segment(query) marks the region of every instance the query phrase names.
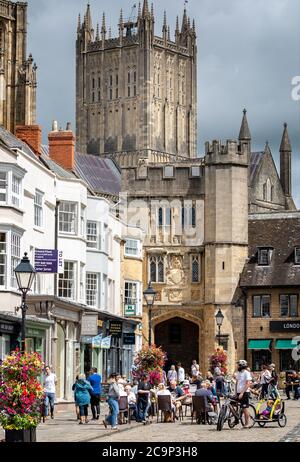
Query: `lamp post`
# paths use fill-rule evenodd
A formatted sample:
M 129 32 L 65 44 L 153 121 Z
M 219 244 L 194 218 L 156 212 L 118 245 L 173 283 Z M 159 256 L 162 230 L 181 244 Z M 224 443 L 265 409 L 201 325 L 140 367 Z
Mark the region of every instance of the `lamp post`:
M 220 308 L 219 309 L 219 310 L 215 317 L 217 325 L 219 330 L 218 334 L 218 338 L 219 346 L 222 346 L 220 345 L 221 341 L 221 328 L 224 320 L 224 316 Z
M 22 301 L 21 305 L 22 315 L 21 345 L 21 352 L 25 354 L 26 345 L 25 347 L 26 341 L 25 321 L 27 308 L 26 302 L 26 298 L 27 294 L 31 289 L 34 280 L 36 275 L 36 271 L 30 263 L 27 252 L 25 253 L 23 258 L 18 266 L 14 270 L 16 276 L 18 287 L 22 294 Z
M 157 292 L 153 289 L 151 281 L 150 280 L 148 287 L 143 293 L 148 309 L 149 315 L 149 345 L 151 348 L 152 340 L 152 310 L 155 300 L 156 300 Z

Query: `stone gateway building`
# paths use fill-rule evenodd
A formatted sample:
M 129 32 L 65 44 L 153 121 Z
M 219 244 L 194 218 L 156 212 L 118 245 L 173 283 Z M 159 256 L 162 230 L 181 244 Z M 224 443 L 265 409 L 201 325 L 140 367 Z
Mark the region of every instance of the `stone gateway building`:
M 172 41 L 165 14 L 162 37 L 157 37 L 154 32 L 155 13 L 145 0 L 136 17 L 124 23 L 121 11 L 119 25 L 119 38 L 108 37 L 104 15 L 101 31 L 93 28 L 89 5 L 82 23 L 79 18 L 77 38 L 77 142 L 81 151 L 113 158 L 121 169 L 120 189 L 121 199 L 120 213 L 128 223 L 142 227 L 144 232 L 144 288 L 151 279 L 158 296 L 150 317 L 146 305 L 143 314 L 144 342 L 148 341 L 149 326 L 153 340 L 167 351 L 170 362 L 181 361 L 188 371 L 193 359 L 199 361 L 202 373 L 207 370 L 210 356 L 218 344 L 215 314 L 220 307 L 225 317 L 220 342 L 229 353 L 231 371 L 235 366 L 235 360 L 244 357 L 243 307 L 237 302 L 240 277 L 248 257 L 248 222 L 251 213 L 282 213 L 295 210 L 291 189 L 291 147 L 286 124 L 280 149 L 281 157 L 281 169 L 279 177 L 269 146 L 260 152 L 252 152 L 250 131 L 245 109 L 238 140 L 206 142 L 205 155 L 197 156 L 197 89 L 196 84 L 197 62 L 196 31 L 185 9 L 180 29 L 178 18 L 174 39 Z

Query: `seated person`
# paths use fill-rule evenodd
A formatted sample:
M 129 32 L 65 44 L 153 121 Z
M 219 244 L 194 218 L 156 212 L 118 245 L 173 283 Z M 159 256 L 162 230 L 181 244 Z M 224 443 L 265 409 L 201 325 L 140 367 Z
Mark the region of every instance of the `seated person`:
M 207 389 L 207 384 L 204 382 L 202 382 L 201 386 L 197 390 L 195 394 L 195 396 L 200 396 L 205 398 L 206 406 L 206 410 L 209 412 L 213 412 L 214 410 L 213 406 L 214 404 L 214 397 L 211 391 Z
M 157 397 L 162 396 L 169 396 L 171 399 L 171 407 L 173 415 L 175 415 L 176 407 L 174 403 L 172 401 L 172 397 L 171 393 L 166 387 L 166 386 L 162 383 L 158 385 Z M 172 420 L 172 415 L 165 412 L 165 422 L 168 422 Z
M 172 396 L 172 401 L 176 408 L 175 411 L 175 419 L 179 420 L 178 419 L 177 412 L 182 406 L 182 404 L 181 404 L 186 398 L 186 397 L 181 387 L 177 385 L 177 383 L 176 381 L 172 381 L 170 382 L 170 386 L 168 389 L 170 392 Z
M 131 385 L 126 385 L 125 387 L 125 391 L 128 397 L 128 401 L 129 409 L 131 409 L 133 411 L 132 416 L 133 419 L 136 419 L 136 405 L 137 399 L 135 394 L 132 390 L 132 389 Z M 125 417 L 127 420 L 128 416 L 128 413 L 125 413 Z
M 182 388 L 185 398 L 182 402 L 182 404 L 186 404 L 188 405 L 192 403 L 192 395 L 190 391 L 190 385 L 189 380 L 185 380 L 183 383 L 183 387 Z
M 270 415 L 272 411 L 274 403 L 274 401 L 270 399 L 270 400 L 267 401 L 267 406 L 265 410 L 260 414 L 260 418 L 261 420 L 265 420 L 270 418 Z

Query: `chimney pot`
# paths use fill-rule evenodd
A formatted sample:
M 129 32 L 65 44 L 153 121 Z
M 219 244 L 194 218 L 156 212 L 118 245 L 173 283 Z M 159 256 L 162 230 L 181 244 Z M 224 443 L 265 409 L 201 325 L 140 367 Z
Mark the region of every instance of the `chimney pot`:
M 55 119 L 52 124 L 52 130 L 53 132 L 58 131 L 58 123 Z

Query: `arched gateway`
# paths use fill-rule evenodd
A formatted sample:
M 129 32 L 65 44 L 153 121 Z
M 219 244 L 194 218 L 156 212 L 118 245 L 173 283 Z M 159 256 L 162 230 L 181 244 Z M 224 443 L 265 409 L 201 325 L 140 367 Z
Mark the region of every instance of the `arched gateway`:
M 168 357 L 168 361 L 166 365 L 166 370 L 173 364 L 181 362 L 187 373 L 190 372 L 190 366 L 195 358 L 200 365 L 204 362 L 202 357 L 203 351 L 201 344 L 201 334 L 202 326 L 200 320 L 191 320 L 189 316 L 183 316 L 174 312 L 173 316 L 162 316 L 154 321 L 154 326 L 155 344 L 162 347 L 165 352 L 166 350 Z

